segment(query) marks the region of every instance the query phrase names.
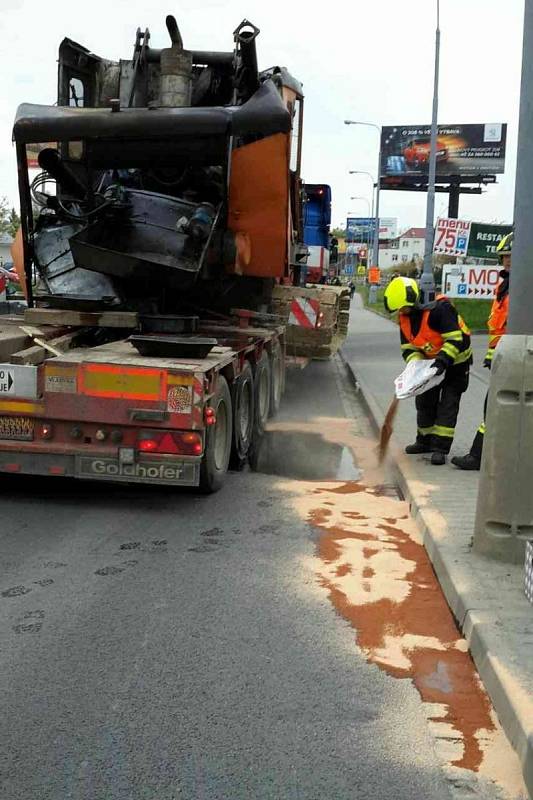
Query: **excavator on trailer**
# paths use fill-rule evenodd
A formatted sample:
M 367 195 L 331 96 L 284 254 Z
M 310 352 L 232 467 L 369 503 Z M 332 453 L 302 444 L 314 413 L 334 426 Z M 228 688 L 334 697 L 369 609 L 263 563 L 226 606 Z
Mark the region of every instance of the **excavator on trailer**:
M 256 51 L 257 28 L 245 19 L 235 30 L 233 51 L 186 51 L 175 17 L 166 17 L 170 46 L 160 50 L 150 47 L 150 31 L 137 30 L 132 60 L 108 61 L 68 38 L 60 44 L 57 106 L 21 104 L 14 125 L 21 208 L 21 228 L 14 244 L 14 260 L 29 304 L 23 320 L 7 319 L 0 337 L 0 436 L 0 470 L 118 480 L 132 480 L 198 485 L 209 491 L 219 488 L 229 465 L 253 461 L 269 414 L 277 410 L 283 388 L 286 356 L 327 357 L 337 349 L 347 326 L 348 292 L 340 287 L 302 287 L 308 249 L 303 242 L 304 186 L 300 176 L 303 120 L 303 86 L 282 66 L 259 72 Z M 39 174 L 29 181 L 28 148 L 38 152 Z

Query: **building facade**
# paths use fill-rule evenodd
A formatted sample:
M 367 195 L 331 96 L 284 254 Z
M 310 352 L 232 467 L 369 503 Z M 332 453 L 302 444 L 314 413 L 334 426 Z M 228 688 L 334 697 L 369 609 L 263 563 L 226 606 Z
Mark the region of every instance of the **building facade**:
M 425 243 L 425 228 L 412 227 L 399 236 L 384 243 L 380 247 L 380 267 L 383 269 L 395 269 L 412 262 L 417 267 L 421 266 L 423 262 Z

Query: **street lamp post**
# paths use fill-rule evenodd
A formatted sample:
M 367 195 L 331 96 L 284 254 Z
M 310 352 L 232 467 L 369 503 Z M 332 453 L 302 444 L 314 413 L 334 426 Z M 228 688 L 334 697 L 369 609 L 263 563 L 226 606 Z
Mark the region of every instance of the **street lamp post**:
M 357 174 L 366 175 L 371 178 L 372 184 L 372 193 L 371 198 L 372 208 L 370 216 L 374 220 L 374 202 L 375 196 L 374 192 L 376 188 L 377 184 L 372 174 L 366 171 L 358 170 L 350 170 L 349 173 L 351 175 Z
M 434 300 L 435 294 L 435 287 L 433 269 L 434 216 L 435 201 L 437 135 L 439 74 L 440 52 L 440 7 L 439 0 L 437 0 L 437 16 L 435 50 L 434 89 L 429 168 L 426 216 L 425 245 L 423 271 L 420 281 L 420 286 L 423 303 Z
M 368 198 L 361 196 L 352 196 L 351 195 L 350 200 L 359 200 L 365 202 L 367 205 L 368 213 L 370 216 L 370 203 L 368 199 Z
M 361 125 L 374 128 L 378 131 L 379 137 L 378 165 L 377 172 L 376 194 L 375 211 L 375 224 L 374 239 L 373 258 L 374 266 L 379 266 L 379 210 L 380 188 L 381 160 L 382 160 L 381 141 L 381 126 L 373 123 L 362 122 L 351 120 L 346 120 L 343 122 L 347 125 Z

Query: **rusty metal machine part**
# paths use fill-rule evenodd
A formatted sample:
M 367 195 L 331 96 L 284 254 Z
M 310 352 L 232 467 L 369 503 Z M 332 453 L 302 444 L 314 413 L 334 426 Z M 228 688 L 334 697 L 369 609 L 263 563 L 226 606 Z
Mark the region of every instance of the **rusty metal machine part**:
M 192 89 L 192 53 L 183 49 L 183 41 L 175 17 L 169 14 L 165 20 L 172 44 L 170 48 L 162 49 L 160 57 L 161 77 L 160 100 L 160 107 L 185 107 L 190 105 Z

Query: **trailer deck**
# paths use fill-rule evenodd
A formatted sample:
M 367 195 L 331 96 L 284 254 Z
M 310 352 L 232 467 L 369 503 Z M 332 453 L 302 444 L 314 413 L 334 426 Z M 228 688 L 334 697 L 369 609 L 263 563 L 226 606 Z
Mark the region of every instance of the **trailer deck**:
M 68 330 L 51 325 L 28 326 L 25 319 L 11 318 L 0 324 L 1 361 L 0 366 L 0 472 L 72 476 L 93 479 L 149 482 L 191 486 L 201 485 L 203 464 L 218 451 L 219 471 L 226 472 L 230 448 L 241 454 L 251 448 L 253 436 L 261 437 L 270 408 L 274 384 L 281 392 L 284 367 L 284 326 L 256 327 L 207 322 L 194 335 L 215 338 L 218 342 L 204 358 L 142 356 L 126 337 L 93 346 L 76 344 L 76 336 L 87 336 L 87 315 L 77 317 L 78 327 Z M 267 382 L 269 397 L 261 396 L 262 375 L 267 366 L 273 378 Z M 11 363 L 39 347 L 42 359 L 39 364 L 33 351 L 28 363 Z M 261 407 L 261 423 L 258 429 L 254 403 Z M 114 335 L 111 329 L 99 327 L 99 333 Z M 66 346 L 62 352 L 55 346 L 61 339 Z M 243 393 L 243 382 L 249 382 L 247 393 Z

